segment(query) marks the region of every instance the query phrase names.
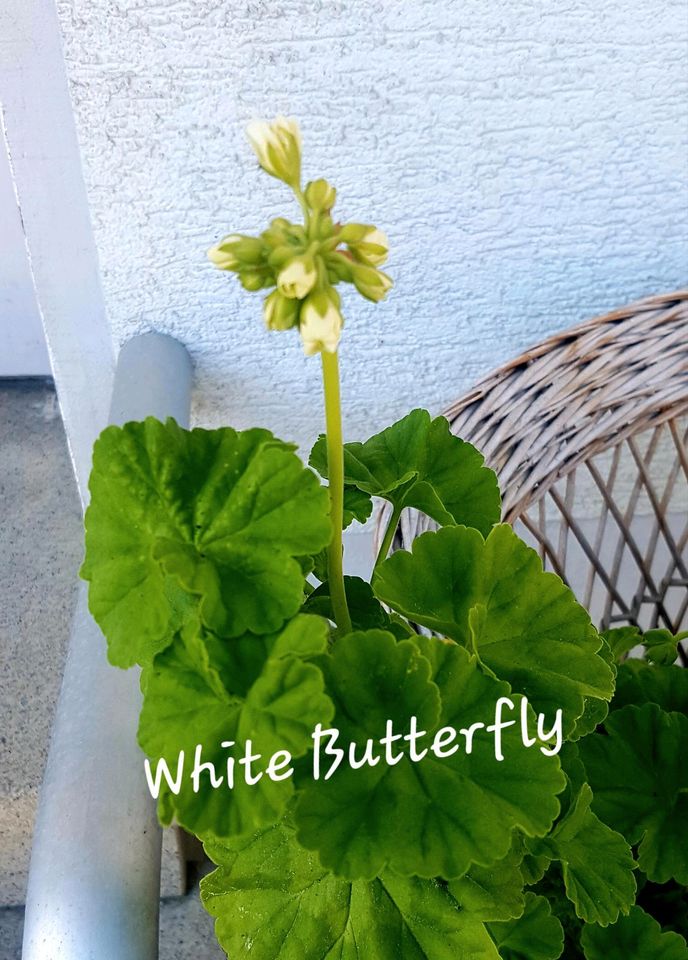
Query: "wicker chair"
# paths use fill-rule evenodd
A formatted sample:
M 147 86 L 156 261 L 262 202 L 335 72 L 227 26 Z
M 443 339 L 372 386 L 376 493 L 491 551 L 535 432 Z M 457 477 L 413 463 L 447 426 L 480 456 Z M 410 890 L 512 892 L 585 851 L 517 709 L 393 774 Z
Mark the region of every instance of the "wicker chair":
M 550 338 L 492 373 L 445 411 L 454 433 L 475 444 L 498 474 L 503 495 L 503 518 L 539 551 L 545 565 L 567 581 L 601 628 L 628 623 L 645 628 L 663 625 L 677 632 L 688 617 L 688 291 L 648 298 Z M 434 525 L 423 515 L 406 510 L 395 535 L 394 548 L 408 547 L 415 536 Z

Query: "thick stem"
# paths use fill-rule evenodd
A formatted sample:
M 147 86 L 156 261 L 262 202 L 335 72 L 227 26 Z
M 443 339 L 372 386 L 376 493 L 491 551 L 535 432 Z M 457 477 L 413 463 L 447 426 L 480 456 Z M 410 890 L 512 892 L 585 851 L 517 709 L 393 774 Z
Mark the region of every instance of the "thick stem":
M 323 350 L 321 354 L 325 403 L 330 509 L 330 514 L 333 530 L 332 538 L 328 548 L 328 579 L 335 622 L 342 633 L 351 631 L 351 622 L 346 599 L 343 575 L 342 542 L 343 514 L 344 466 L 338 359 L 338 354 Z
M 398 523 L 402 510 L 402 506 L 395 505 L 385 532 L 375 563 L 375 569 L 388 555 L 389 551 Z

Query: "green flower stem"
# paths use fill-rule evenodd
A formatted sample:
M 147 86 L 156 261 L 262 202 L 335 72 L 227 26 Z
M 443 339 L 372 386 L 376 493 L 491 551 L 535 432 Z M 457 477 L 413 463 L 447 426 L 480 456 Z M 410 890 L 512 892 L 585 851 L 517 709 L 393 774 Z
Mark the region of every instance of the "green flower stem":
M 398 523 L 402 510 L 401 505 L 395 505 L 384 535 L 375 563 L 375 569 L 388 555 L 389 551 Z
M 293 191 L 300 205 L 304 218 L 304 225 L 307 232 L 308 232 L 310 225 L 310 211 L 304 195 L 300 187 L 298 186 L 293 186 Z
M 342 539 L 343 517 L 344 467 L 338 359 L 337 352 L 331 353 L 324 350 L 321 352 L 325 405 L 330 505 L 330 514 L 333 530 L 332 538 L 328 548 L 328 579 L 335 622 L 342 633 L 351 632 L 351 622 L 346 599 L 343 576 Z

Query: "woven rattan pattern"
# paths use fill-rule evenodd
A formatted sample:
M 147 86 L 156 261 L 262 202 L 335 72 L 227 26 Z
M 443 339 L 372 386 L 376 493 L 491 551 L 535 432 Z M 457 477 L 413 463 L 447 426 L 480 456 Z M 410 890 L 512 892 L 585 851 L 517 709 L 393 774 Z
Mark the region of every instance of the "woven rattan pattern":
M 503 496 L 503 519 L 511 523 L 538 549 L 545 565 L 567 581 L 603 628 L 615 623 L 635 623 L 644 628 L 658 625 L 677 630 L 686 623 L 688 606 L 688 451 L 686 444 L 688 417 L 688 291 L 647 298 L 552 337 L 492 373 L 445 411 L 453 433 L 475 444 L 498 474 Z M 403 514 L 392 548 L 408 547 L 415 536 L 435 525 L 414 510 Z

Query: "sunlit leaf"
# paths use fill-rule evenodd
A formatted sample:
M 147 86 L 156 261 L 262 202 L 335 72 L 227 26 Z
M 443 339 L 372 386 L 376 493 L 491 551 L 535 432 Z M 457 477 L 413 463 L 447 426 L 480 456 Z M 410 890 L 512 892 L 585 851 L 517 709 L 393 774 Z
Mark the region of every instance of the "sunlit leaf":
M 472 445 L 452 435 L 446 418 L 438 417 L 433 420 L 427 411 L 417 408 L 401 420 L 363 443 L 346 443 L 344 449 L 345 484 L 350 487 L 387 500 L 399 509 L 413 507 L 422 511 L 440 524 L 466 524 L 486 533 L 500 519 L 500 497 L 496 477 L 493 471 L 484 466 L 484 458 Z M 311 453 L 310 463 L 322 476 L 327 477 L 327 460 L 325 438 L 320 436 Z
M 477 530 L 459 526 L 423 534 L 414 542 L 411 552 L 398 551 L 379 566 L 372 582 L 376 595 L 404 616 L 458 642 L 474 652 L 499 679 L 508 681 L 513 690 L 526 695 L 535 709 L 553 721 L 558 708 L 563 710 L 564 728 L 570 731 L 584 709 L 584 697 L 609 700 L 613 690 L 613 670 L 598 653 L 602 644 L 585 610 L 577 603 L 571 591 L 552 573 L 544 572 L 538 555 L 524 544 L 507 525 L 497 525 L 485 540 Z
M 303 467 L 293 450 L 263 430 L 183 430 L 171 419 L 165 425 L 150 417 L 145 422 L 108 427 L 95 443 L 90 484 L 91 502 L 86 514 L 86 557 L 81 573 L 90 582 L 89 608 L 108 639 L 108 655 L 114 665 L 145 664 L 168 643 L 185 618 L 179 614 L 181 591 L 195 600 L 204 625 L 226 636 L 271 632 L 296 613 L 303 599 L 304 575 L 295 557 L 315 553 L 330 541 L 329 498 L 313 473 Z
M 277 824 L 249 840 L 206 844 L 206 851 L 219 868 L 201 881 L 201 898 L 206 909 L 216 920 L 216 936 L 230 958 L 248 954 L 255 960 L 456 960 L 460 957 L 475 960 L 499 960 L 499 955 L 484 925 L 460 911 L 449 893 L 434 881 L 400 877 L 389 872 L 373 879 L 348 882 L 325 872 L 317 857 L 296 844 L 291 829 Z
M 538 747 L 525 748 L 518 725 L 503 730 L 503 760 L 496 760 L 493 737 L 485 728 L 494 722 L 496 700 L 509 694 L 509 687 L 484 674 L 476 659 L 455 643 L 424 637 L 398 642 L 388 633 L 375 630 L 347 635 L 336 642 L 330 657 L 319 661 L 336 708 L 334 723 L 343 743 L 356 742 L 359 760 L 369 739 L 379 763 L 353 770 L 344 762 L 329 779 L 305 783 L 295 812 L 299 839 L 307 848 L 318 850 L 323 865 L 348 879 L 372 878 L 388 866 L 405 875 L 461 877 L 473 863 L 486 866 L 507 855 L 515 828 L 531 835 L 544 835 L 559 811 L 557 795 L 565 786 L 557 757 L 545 756 Z M 407 750 L 397 764 L 386 763 L 377 742 L 386 732 L 389 719 L 398 737 L 410 735 L 412 717 L 417 719 L 417 729 L 428 733 L 419 749 L 428 749 L 440 728 L 451 727 L 457 731 L 456 750 L 449 756 L 439 757 L 430 751 L 415 763 Z M 474 725 L 470 755 L 461 731 Z M 514 709 L 518 712 L 521 698 L 513 696 Z

